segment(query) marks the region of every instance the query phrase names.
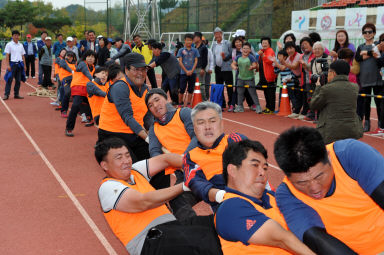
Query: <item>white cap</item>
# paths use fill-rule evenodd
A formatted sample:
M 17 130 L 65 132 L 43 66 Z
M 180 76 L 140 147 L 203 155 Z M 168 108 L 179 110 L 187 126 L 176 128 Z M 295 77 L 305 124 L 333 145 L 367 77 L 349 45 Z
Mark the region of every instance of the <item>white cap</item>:
M 98 39 L 102 38 L 103 36 L 102 35 L 98 35 L 97 38 Z
M 69 36 L 70 37 L 67 37 L 66 41 L 73 41 L 74 40 L 73 37 Z
M 52 40 L 52 38 L 48 36 L 44 39 L 47 40 Z
M 232 37 L 236 37 L 240 36 L 245 37 L 246 33 L 246 31 L 242 29 L 237 29 L 239 30 L 236 30 L 235 34 L 232 35 Z

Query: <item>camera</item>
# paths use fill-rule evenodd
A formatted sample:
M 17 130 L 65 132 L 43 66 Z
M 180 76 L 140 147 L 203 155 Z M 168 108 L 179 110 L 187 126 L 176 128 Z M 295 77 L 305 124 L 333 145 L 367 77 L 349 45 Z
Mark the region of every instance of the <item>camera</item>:
M 316 65 L 318 63 L 322 64 L 321 65 L 321 71 L 320 73 L 311 75 L 310 79 L 311 81 L 311 83 L 316 84 L 317 81 L 320 77 L 320 82 L 321 86 L 325 85 L 327 83 L 328 79 L 328 72 L 329 68 L 328 59 L 324 58 L 314 59 L 314 65 Z

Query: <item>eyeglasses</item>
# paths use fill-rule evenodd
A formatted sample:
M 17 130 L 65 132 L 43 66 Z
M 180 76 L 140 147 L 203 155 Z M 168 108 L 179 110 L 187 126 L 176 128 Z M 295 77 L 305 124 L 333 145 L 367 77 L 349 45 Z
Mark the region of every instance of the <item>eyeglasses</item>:
M 136 68 L 132 66 L 131 67 L 130 71 L 131 70 L 134 72 L 143 72 L 141 73 L 147 72 L 148 69 L 145 67 L 140 68 Z
M 374 32 L 371 30 L 366 30 L 368 31 L 363 31 L 362 35 L 363 34 L 371 34 Z

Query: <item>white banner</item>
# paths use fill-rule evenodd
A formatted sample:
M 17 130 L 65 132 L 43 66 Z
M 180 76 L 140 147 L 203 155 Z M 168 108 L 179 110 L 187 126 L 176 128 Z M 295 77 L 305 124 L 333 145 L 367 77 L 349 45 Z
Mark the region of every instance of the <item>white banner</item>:
M 304 10 L 302 11 L 292 11 L 291 24 L 291 29 L 297 31 L 303 31 L 308 30 L 309 26 L 309 22 L 310 12 L 309 10 Z
M 336 25 L 337 9 L 325 9 L 323 10 L 318 10 L 317 13 L 317 18 L 316 29 L 319 31 L 323 31 L 332 30 L 336 29 Z
M 376 22 L 376 28 L 379 29 L 383 29 L 384 27 L 384 7 L 382 6 L 375 8 L 377 9 Z
M 361 29 L 362 27 L 366 22 L 366 18 L 367 8 L 347 8 L 345 12 L 345 23 L 344 27 L 347 31 L 350 29 Z

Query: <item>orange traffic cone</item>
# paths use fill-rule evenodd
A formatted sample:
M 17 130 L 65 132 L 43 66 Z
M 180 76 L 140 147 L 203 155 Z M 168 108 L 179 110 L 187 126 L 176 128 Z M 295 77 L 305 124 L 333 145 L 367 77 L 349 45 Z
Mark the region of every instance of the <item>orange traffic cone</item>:
M 283 87 L 282 90 L 280 106 L 278 116 L 287 116 L 291 114 L 291 108 L 289 100 L 288 91 L 287 87 L 285 83 L 283 83 Z
M 196 78 L 195 86 L 193 96 L 192 104 L 192 108 L 196 106 L 198 103 L 202 102 L 202 97 L 200 88 L 200 84 L 198 78 Z

